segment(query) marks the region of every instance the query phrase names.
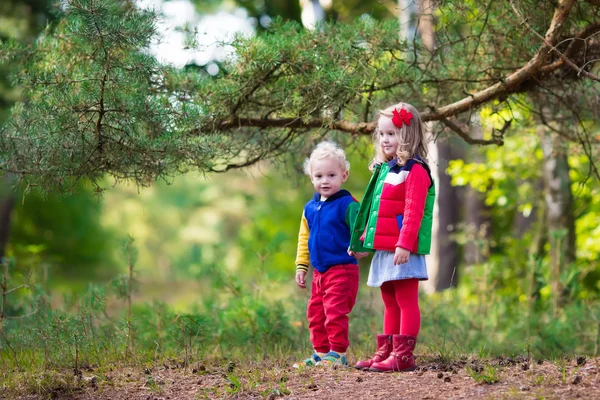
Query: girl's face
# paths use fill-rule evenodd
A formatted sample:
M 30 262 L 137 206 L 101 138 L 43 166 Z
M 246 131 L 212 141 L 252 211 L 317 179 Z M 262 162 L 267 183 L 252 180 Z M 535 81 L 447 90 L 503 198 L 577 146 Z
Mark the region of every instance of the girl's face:
M 379 144 L 383 153 L 390 160 L 397 156 L 397 151 L 399 143 L 396 137 L 396 132 L 397 128 L 393 123 L 391 118 L 381 115 L 378 122 L 379 140 Z

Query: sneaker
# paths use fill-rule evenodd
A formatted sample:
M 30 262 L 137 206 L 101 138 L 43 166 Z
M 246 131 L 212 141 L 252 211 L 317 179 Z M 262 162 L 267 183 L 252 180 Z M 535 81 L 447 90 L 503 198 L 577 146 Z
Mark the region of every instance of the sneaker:
M 294 362 L 293 367 L 298 369 L 308 367 L 313 367 L 317 365 L 322 359 L 320 358 L 318 354 L 314 353 L 308 358 L 300 362 L 295 363 Z
M 339 353 L 332 351 L 328 352 L 317 364 L 318 366 L 333 367 L 342 366 L 347 367 L 348 363 L 345 354 L 341 355 Z

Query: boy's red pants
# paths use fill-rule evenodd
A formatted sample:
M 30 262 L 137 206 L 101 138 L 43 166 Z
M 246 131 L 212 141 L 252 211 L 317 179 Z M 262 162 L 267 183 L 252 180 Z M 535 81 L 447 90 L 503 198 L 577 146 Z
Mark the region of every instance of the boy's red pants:
M 340 264 L 332 267 L 323 274 L 313 269 L 313 276 L 311 296 L 308 302 L 307 314 L 309 325 L 311 343 L 317 352 L 326 353 L 331 350 L 340 353 L 345 353 L 349 345 L 348 332 L 349 315 L 356 301 L 359 281 L 359 270 L 357 264 Z

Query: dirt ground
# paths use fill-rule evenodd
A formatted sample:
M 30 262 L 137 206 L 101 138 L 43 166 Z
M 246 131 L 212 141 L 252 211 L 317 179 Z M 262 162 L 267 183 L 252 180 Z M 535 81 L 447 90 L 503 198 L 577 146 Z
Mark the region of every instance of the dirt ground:
M 208 366 L 198 365 L 186 367 L 165 365 L 151 369 L 119 369 L 104 374 L 100 377 L 91 372 L 83 372 L 80 389 L 72 393 L 57 392 L 48 394 L 45 398 L 86 400 L 90 399 L 109 400 L 136 399 L 151 400 L 180 399 L 184 400 L 211 399 L 391 399 L 561 399 L 600 399 L 600 382 L 599 377 L 600 359 L 586 359 L 581 357 L 573 360 L 545 361 L 529 361 L 522 359 L 501 358 L 485 361 L 463 359 L 448 363 L 421 360 L 419 368 L 413 372 L 385 374 L 359 371 L 352 368 L 327 369 L 313 368 L 299 371 L 292 368 L 258 364 L 250 369 L 238 367 L 232 363 L 222 366 Z M 38 399 L 38 396 L 27 396 L 20 399 Z

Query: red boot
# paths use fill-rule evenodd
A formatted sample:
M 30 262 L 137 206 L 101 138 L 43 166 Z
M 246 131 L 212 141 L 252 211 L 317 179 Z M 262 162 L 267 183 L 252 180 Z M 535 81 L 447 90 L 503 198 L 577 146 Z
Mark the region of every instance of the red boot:
M 367 360 L 363 360 L 356 363 L 354 367 L 360 370 L 366 370 L 370 368 L 373 363 L 383 361 L 388 358 L 392 350 L 392 337 L 393 336 L 389 335 L 382 334 L 377 336 L 377 350 L 371 359 Z
M 369 369 L 369 371 L 378 372 L 397 372 L 412 371 L 416 369 L 413 353 L 416 343 L 416 337 L 405 335 L 393 335 L 393 349 L 388 358 L 381 362 L 373 363 Z

